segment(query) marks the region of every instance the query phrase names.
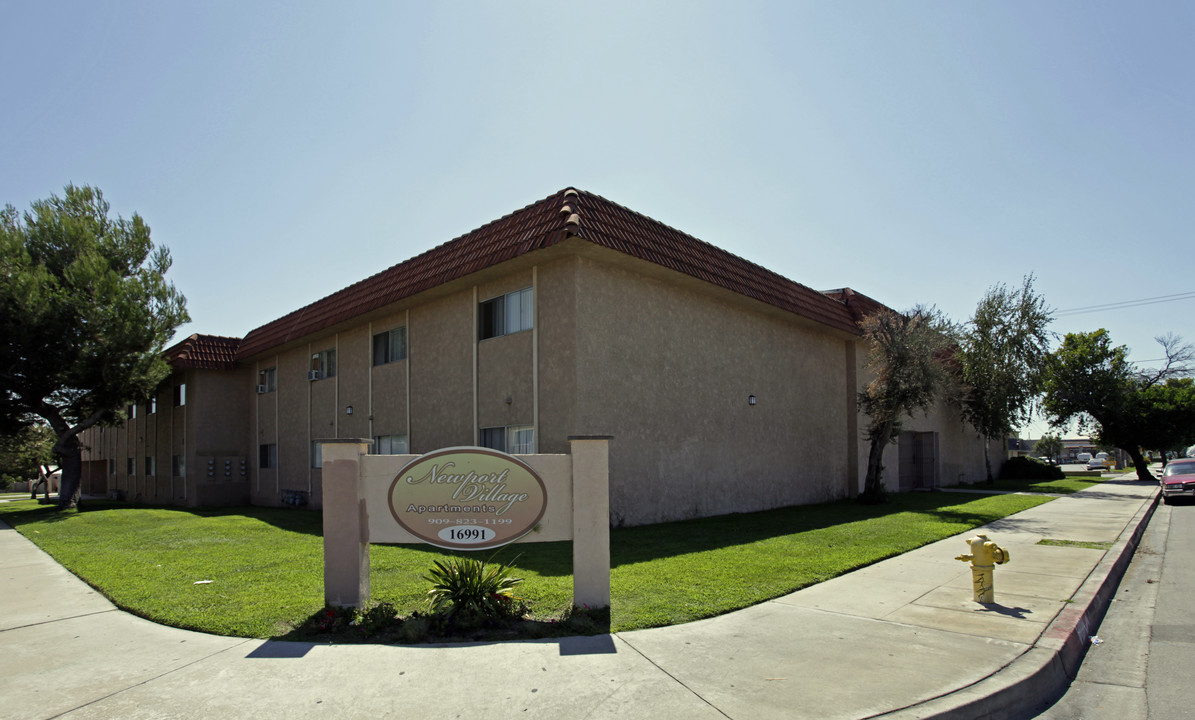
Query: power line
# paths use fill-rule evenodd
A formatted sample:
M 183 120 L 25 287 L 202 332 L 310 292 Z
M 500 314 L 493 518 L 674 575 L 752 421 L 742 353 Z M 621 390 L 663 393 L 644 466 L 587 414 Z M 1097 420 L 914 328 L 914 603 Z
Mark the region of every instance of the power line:
M 1195 298 L 1195 290 L 1184 293 L 1118 302 L 1100 305 L 1080 307 L 1071 309 L 1059 310 L 1054 313 L 1056 317 L 1098 312 L 1109 310 L 1123 309 L 1147 305 Z

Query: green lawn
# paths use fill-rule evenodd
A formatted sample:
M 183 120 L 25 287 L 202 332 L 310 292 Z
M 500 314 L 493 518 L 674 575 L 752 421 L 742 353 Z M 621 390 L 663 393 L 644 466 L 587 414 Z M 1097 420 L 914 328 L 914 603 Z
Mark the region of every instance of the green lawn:
M 252 637 L 282 637 L 323 607 L 321 518 L 318 512 L 267 508 L 205 509 L 148 508 L 91 500 L 78 512 L 60 514 L 54 508 L 27 501 L 0 503 L 0 517 L 123 608 L 158 622 L 219 634 Z M 1031 495 L 976 495 L 944 492 L 895 494 L 886 506 L 864 506 L 848 501 L 624 529 L 612 530 L 612 602 L 610 628 L 617 631 L 685 622 L 749 606 L 1048 501 Z M 559 617 L 571 604 L 571 542 L 507 545 L 495 559 L 513 563 L 525 581 L 518 590 L 539 618 Z M 421 578 L 434 559 L 452 554 L 427 546 L 375 546 L 371 548 L 372 600 L 392 602 L 403 615 L 421 609 L 429 583 Z

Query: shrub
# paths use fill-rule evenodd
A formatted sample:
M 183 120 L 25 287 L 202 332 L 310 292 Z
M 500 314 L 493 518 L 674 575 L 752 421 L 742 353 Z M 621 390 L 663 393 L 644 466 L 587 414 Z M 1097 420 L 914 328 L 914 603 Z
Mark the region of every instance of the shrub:
M 428 619 L 416 613 L 403 621 L 399 629 L 399 638 L 401 642 L 408 643 L 419 643 L 427 640 L 431 630 L 431 624 Z
M 441 613 L 456 620 L 467 622 L 474 620 L 503 619 L 519 614 L 514 589 L 523 579 L 510 576 L 512 568 L 504 564 L 488 565 L 484 562 L 468 558 L 453 558 L 443 562 L 437 560 L 424 578 L 434 583 L 427 594 L 428 605 L 433 613 Z
M 1002 466 L 999 477 L 1004 480 L 1046 480 L 1065 479 L 1065 474 L 1060 467 L 1047 464 L 1033 457 L 1022 456 L 1008 459 Z
M 399 622 L 395 608 L 390 602 L 380 602 L 359 613 L 355 623 L 365 634 L 370 636 L 380 634 L 391 626 Z

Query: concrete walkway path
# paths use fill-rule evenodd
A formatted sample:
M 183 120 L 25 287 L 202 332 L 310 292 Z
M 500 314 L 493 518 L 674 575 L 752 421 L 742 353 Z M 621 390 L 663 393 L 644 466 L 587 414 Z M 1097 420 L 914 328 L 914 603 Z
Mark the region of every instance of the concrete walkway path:
M 5 524 L 0 525 L 0 718 L 26 718 L 395 718 L 494 720 L 505 718 L 624 720 L 640 718 L 765 720 L 771 718 L 1015 718 L 1065 689 L 1157 503 L 1158 486 L 1123 477 L 772 601 L 713 619 L 676 626 L 599 636 L 513 643 L 422 646 L 323 645 L 217 637 L 157 625 L 120 611 Z M 996 569 L 996 604 L 973 603 L 969 566 L 953 557 L 969 551 L 963 539 L 982 531 L 1011 552 L 1011 562 Z M 1036 544 L 1043 539 L 1112 543 L 1109 550 Z

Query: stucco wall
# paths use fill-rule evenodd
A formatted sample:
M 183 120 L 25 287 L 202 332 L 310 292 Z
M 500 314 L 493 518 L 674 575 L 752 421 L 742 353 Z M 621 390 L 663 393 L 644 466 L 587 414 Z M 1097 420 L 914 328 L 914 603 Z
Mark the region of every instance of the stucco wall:
M 412 452 L 423 453 L 443 447 L 473 444 L 474 435 L 473 422 L 473 325 L 476 312 L 471 288 L 411 308 L 411 323 L 408 333 L 408 361 L 411 365 L 411 401 L 412 423 L 410 438 Z
M 607 263 L 582 258 L 577 269 L 577 434 L 613 434 L 610 457 L 612 523 L 631 525 L 831 500 L 846 494 L 849 463 L 847 434 L 848 382 L 845 340 L 752 308 L 750 301 L 733 301 Z

